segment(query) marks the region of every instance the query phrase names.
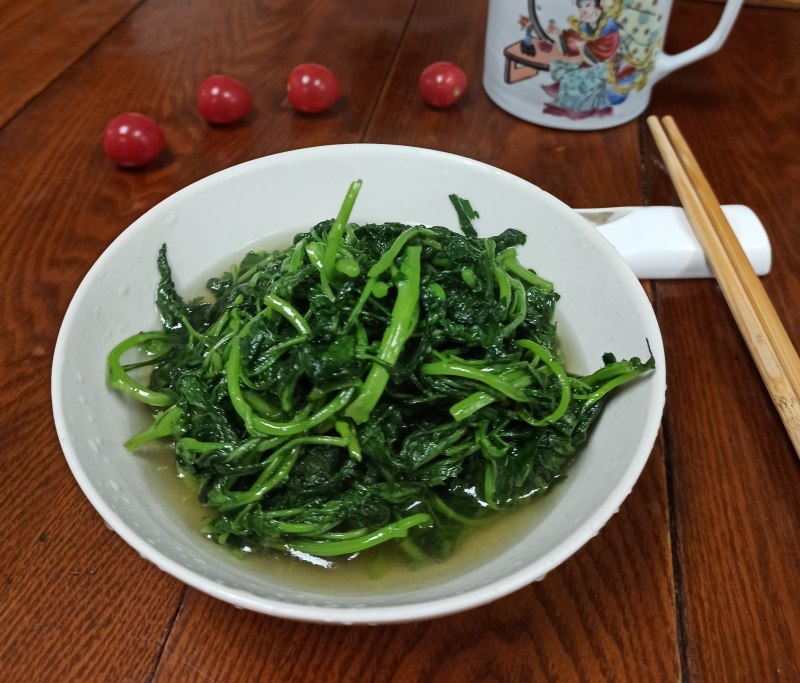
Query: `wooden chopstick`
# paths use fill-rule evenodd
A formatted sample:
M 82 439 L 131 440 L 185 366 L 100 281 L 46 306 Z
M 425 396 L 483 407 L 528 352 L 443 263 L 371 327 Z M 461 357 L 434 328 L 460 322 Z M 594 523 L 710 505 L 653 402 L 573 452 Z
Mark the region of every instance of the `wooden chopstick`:
M 717 236 L 750 299 L 755 305 L 756 310 L 781 361 L 784 371 L 792 385 L 796 396 L 800 397 L 800 359 L 761 282 L 751 265 L 741 244 L 734 233 L 722 210 L 719 202 L 685 139 L 681 133 L 673 117 L 665 116 L 662 121 L 690 182 L 703 202 L 704 207 L 712 222 Z
M 664 117 L 664 128 L 656 116 L 649 116 L 647 121 L 693 230 L 719 285 L 797 453 L 800 458 L 800 359 L 768 296 L 733 232 L 705 176 L 672 117 Z

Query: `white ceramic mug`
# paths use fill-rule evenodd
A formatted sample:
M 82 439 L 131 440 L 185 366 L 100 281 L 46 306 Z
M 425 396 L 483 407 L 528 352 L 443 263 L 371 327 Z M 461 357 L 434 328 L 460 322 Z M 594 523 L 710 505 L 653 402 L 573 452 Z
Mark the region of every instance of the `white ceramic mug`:
M 574 130 L 589 130 L 613 127 L 635 118 L 647 108 L 653 84 L 671 72 L 711 54 L 720 48 L 730 31 L 744 0 L 728 0 L 719 23 L 711 36 L 697 46 L 675 55 L 664 54 L 662 47 L 672 0 L 490 0 L 487 27 L 483 83 L 488 94 L 497 105 L 519 118 L 544 126 Z

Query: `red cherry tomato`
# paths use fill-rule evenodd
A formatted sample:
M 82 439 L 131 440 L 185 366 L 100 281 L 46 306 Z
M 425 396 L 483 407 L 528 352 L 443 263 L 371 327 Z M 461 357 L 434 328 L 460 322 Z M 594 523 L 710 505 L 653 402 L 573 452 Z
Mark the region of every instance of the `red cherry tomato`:
M 247 88 L 240 82 L 233 78 L 222 75 L 212 75 L 202 82 L 198 95 L 198 108 L 202 116 L 209 122 L 219 124 L 226 124 L 238 121 L 245 117 L 252 107 L 252 97 Z
M 107 124 L 104 135 L 104 151 L 111 160 L 120 166 L 127 167 L 135 167 L 147 164 L 156 159 L 164 150 L 166 146 L 165 138 L 159 125 L 152 119 L 142 114 L 130 112 L 118 115 Z
M 340 93 L 340 86 L 336 77 L 330 69 L 318 64 L 309 63 L 296 66 L 291 72 L 289 76 L 287 87 L 289 101 L 295 109 L 307 113 L 318 113 L 331 107 L 338 100 Z
M 460 68 L 449 62 L 435 62 L 426 67 L 421 73 L 418 86 L 420 95 L 427 104 L 436 107 L 447 107 L 452 105 L 460 99 L 467 87 L 467 78 L 465 74 Z

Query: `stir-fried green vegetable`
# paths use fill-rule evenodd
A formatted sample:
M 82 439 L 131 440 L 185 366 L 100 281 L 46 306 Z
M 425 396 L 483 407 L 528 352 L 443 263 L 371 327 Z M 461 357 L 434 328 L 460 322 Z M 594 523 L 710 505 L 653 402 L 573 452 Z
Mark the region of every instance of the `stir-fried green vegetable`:
M 164 330 L 135 334 L 112 350 L 108 360 L 110 385 L 154 408 L 154 424 L 125 444 L 132 450 L 160 438 L 172 441 L 179 469 L 200 483 L 200 502 L 214 511 L 205 531 L 217 541 L 238 547 L 278 549 L 321 556 L 350 555 L 393 539 L 411 560 L 447 557 L 461 531 L 487 515 L 547 491 L 563 474 L 612 390 L 655 366 L 653 360 L 617 361 L 608 353 L 600 370 L 586 377 L 570 376 L 561 363 L 552 316 L 557 296 L 552 284 L 518 262 L 515 246 L 525 242 L 525 234 L 510 229 L 491 239 L 478 238 L 471 221 L 478 215 L 466 200 L 451 196 L 464 235 L 440 228 L 393 224 L 355 226 L 347 222 L 361 184 L 354 182 L 336 219 L 317 225 L 283 251 L 249 253 L 239 265 L 207 283 L 214 302 L 181 300 L 175 289 L 164 245 L 156 260 L 161 277 L 156 298 Z M 123 365 L 122 354 L 136 347 L 150 354 L 145 362 Z M 147 387 L 128 373 L 147 364 L 153 367 Z

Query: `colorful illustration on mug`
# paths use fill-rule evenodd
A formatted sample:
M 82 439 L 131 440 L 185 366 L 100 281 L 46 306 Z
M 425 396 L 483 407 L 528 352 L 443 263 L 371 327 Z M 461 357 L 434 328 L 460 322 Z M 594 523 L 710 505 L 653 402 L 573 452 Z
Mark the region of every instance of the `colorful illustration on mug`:
M 542 72 L 549 73 L 550 81 L 542 84 L 542 88 L 551 101 L 544 104 L 543 113 L 575 120 L 612 115 L 614 106 L 625 101 L 631 91 L 643 89 L 654 64 L 656 53 L 661 44 L 661 29 L 662 17 L 656 0 L 531 0 L 529 16 L 520 16 L 519 25 L 524 34 L 521 40 L 505 48 L 505 81 L 510 84 L 530 78 Z M 541 18 L 548 20 L 545 29 Z

